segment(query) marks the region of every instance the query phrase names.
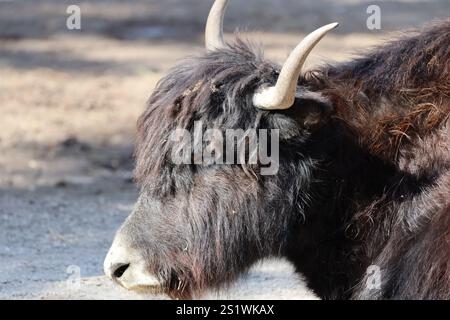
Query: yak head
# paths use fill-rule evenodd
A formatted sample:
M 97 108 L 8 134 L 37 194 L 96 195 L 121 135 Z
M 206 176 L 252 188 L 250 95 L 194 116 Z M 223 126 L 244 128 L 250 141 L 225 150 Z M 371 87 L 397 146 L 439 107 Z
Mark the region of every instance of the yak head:
M 315 161 L 308 152 L 311 136 L 329 117 L 332 106 L 327 99 L 299 84 L 303 64 L 308 54 L 326 33 L 338 25 L 332 24 L 323 27 L 308 35 L 294 50 L 283 67 L 264 60 L 260 51 L 240 39 L 230 43 L 224 43 L 222 28 L 224 13 L 228 0 L 217 0 L 211 10 L 206 27 L 206 52 L 202 55 L 185 60 L 169 72 L 159 83 L 138 123 L 135 177 L 140 187 L 140 195 L 133 211 L 118 231 L 104 263 L 105 274 L 127 289 L 156 288 L 174 297 L 192 297 L 207 288 L 218 288 L 229 283 L 259 259 L 272 256 L 282 256 L 290 239 L 306 214 Z

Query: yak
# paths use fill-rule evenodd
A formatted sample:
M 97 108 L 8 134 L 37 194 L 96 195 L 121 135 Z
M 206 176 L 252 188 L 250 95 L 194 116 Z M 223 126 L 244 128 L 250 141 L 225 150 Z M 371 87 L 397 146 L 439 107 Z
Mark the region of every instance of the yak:
M 133 211 L 118 231 L 104 262 L 105 273 L 123 287 L 133 290 L 147 288 L 160 290 L 175 298 L 201 297 L 205 290 L 226 287 L 262 258 L 285 257 L 306 280 L 308 286 L 322 299 L 450 299 L 450 20 L 436 22 L 417 31 L 412 31 L 349 62 L 321 66 L 305 72 L 303 64 L 313 47 L 338 24 L 329 24 L 309 34 L 293 51 L 283 66 L 266 60 L 259 47 L 241 39 L 224 42 L 222 27 L 227 0 L 216 0 L 209 15 L 206 28 L 206 51 L 179 63 L 159 82 L 138 122 L 135 177 L 141 191 Z M 172 156 L 182 145 L 170 138 L 173 131 L 181 128 L 192 133 L 196 122 L 201 122 L 204 128 L 278 131 L 278 171 L 270 175 L 262 175 L 262 163 L 173 163 Z M 218 156 L 237 152 L 231 148 Z

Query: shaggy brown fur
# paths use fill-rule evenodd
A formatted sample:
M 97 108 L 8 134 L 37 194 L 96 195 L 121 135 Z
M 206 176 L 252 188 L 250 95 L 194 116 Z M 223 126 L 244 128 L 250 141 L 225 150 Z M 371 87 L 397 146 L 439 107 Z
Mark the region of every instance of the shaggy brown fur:
M 393 184 L 387 184 L 383 195 L 364 206 L 359 205 L 347 227 L 354 234 L 348 236 L 364 244 L 362 248 L 371 264 L 381 266 L 387 284 L 391 278 L 401 278 L 395 285 L 385 286 L 384 293 L 364 289 L 368 276 L 364 277 L 352 290 L 354 298 L 400 297 L 429 298 L 450 298 L 450 20 L 434 25 L 375 50 L 370 54 L 347 64 L 335 67 L 331 66 L 308 73 L 299 83 L 312 91 L 321 93 L 332 101 L 334 108 L 332 119 L 343 124 L 347 131 L 361 147 L 407 174 Z M 389 257 L 396 257 L 398 264 L 393 268 L 385 265 Z M 403 179 L 419 179 L 410 186 Z M 360 263 L 367 265 L 368 261 Z
M 450 157 L 450 21 L 445 21 L 382 47 L 365 56 L 348 63 L 320 68 L 300 78 L 298 91 L 304 93 L 289 110 L 269 112 L 256 109 L 251 101 L 258 86 L 276 83 L 280 67 L 265 60 L 259 52 L 239 40 L 225 48 L 184 61 L 161 80 L 138 124 L 136 179 L 143 188 L 136 208 L 121 230 L 133 245 L 144 253 L 149 268 L 172 296 L 185 297 L 200 293 L 206 288 L 226 285 L 259 259 L 270 256 L 288 257 L 305 276 L 311 288 L 324 299 L 367 298 L 417 299 L 422 298 L 450 299 Z M 195 120 L 200 120 L 209 128 L 280 129 L 280 170 L 275 176 L 260 176 L 258 165 L 251 168 L 241 165 L 175 165 L 169 160 L 172 150 L 178 147 L 168 138 L 174 128 L 192 129 Z M 381 269 L 381 285 L 375 289 L 366 285 L 371 276 L 365 273 L 372 264 Z
M 401 155 L 401 150 L 441 127 L 449 120 L 450 112 L 450 22 L 446 21 L 428 27 L 420 32 L 412 31 L 405 38 L 394 41 L 351 63 L 336 67 L 329 67 L 310 72 L 300 82 L 316 92 L 321 92 L 330 98 L 335 108 L 334 117 L 339 118 L 346 122 L 360 141 L 365 146 L 374 154 L 396 163 Z

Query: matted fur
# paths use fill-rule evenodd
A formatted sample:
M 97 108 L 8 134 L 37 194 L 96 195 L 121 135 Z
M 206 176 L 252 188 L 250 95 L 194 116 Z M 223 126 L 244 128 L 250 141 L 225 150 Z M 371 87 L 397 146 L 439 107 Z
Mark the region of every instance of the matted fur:
M 186 60 L 173 69 L 159 83 L 138 123 L 136 178 L 142 189 L 137 208 L 123 228 L 138 248 L 146 252 L 149 268 L 165 285 L 170 295 L 187 297 L 228 284 L 258 259 L 269 256 L 284 256 L 293 262 L 319 296 L 326 299 L 347 298 L 450 299 L 450 130 L 450 21 L 445 21 L 400 40 L 394 41 L 350 63 L 324 67 L 304 75 L 299 81 L 299 90 L 303 95 L 290 110 L 269 112 L 256 109 L 252 104 L 252 94 L 261 84 L 275 84 L 280 67 L 266 61 L 258 50 L 239 40 L 223 49 Z M 259 176 L 258 165 L 249 169 L 239 165 L 175 165 L 169 160 L 173 145 L 168 138 L 174 128 L 192 129 L 194 121 L 200 120 L 210 128 L 251 128 L 280 129 L 280 168 L 277 176 Z M 366 270 L 372 264 L 381 269 L 381 288 L 366 287 Z

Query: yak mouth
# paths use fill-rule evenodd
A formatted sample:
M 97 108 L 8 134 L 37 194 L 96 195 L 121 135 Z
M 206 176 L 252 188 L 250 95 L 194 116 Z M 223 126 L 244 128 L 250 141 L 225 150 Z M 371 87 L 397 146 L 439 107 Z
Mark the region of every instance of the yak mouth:
M 120 282 L 114 281 L 122 287 L 128 290 L 139 294 L 146 295 L 157 295 L 168 294 L 167 290 L 163 286 L 157 285 L 136 285 L 132 287 L 127 287 L 123 286 Z
M 165 294 L 172 298 L 178 298 L 189 299 L 191 296 L 191 288 L 195 288 L 198 281 L 199 280 L 192 276 L 192 271 L 186 265 L 186 261 L 181 261 L 185 263 L 174 264 L 164 259 L 159 259 L 155 254 L 151 254 L 137 247 L 130 242 L 128 237 L 119 232 L 116 236 L 105 258 L 103 265 L 103 269 L 106 276 L 122 287 L 128 290 L 140 293 Z
M 115 283 L 128 290 L 137 292 L 142 293 L 146 292 L 149 293 L 161 293 L 164 289 L 164 285 L 155 277 L 147 273 L 142 272 L 138 271 L 133 272 L 128 266 L 118 267 L 113 278 L 112 279 Z
M 136 282 L 134 283 L 130 283 L 120 279 L 113 279 L 113 282 L 122 287 L 128 290 L 133 291 L 139 292 L 148 291 L 162 291 L 164 287 L 164 286 L 158 283 L 148 283 L 144 282 L 140 283 Z
M 126 273 L 123 271 L 129 271 L 127 267 L 124 267 L 117 269 L 117 277 L 112 278 L 114 282 L 125 289 L 143 295 L 166 295 L 173 299 L 192 299 L 193 295 L 188 282 L 182 280 L 173 271 L 169 279 L 162 280 L 160 276 L 148 276 L 148 274 L 135 280 L 130 281 L 130 277 L 126 278 Z
M 159 294 L 163 294 L 176 299 L 190 299 L 191 295 L 191 278 L 180 272 L 176 272 L 173 268 L 166 266 L 159 269 L 153 262 L 149 267 L 149 262 L 135 251 L 127 247 L 124 251 L 121 246 L 114 246 L 108 253 L 104 263 L 104 272 L 113 282 L 127 290 L 135 292 L 139 294 Z M 127 261 L 126 263 L 116 261 Z

